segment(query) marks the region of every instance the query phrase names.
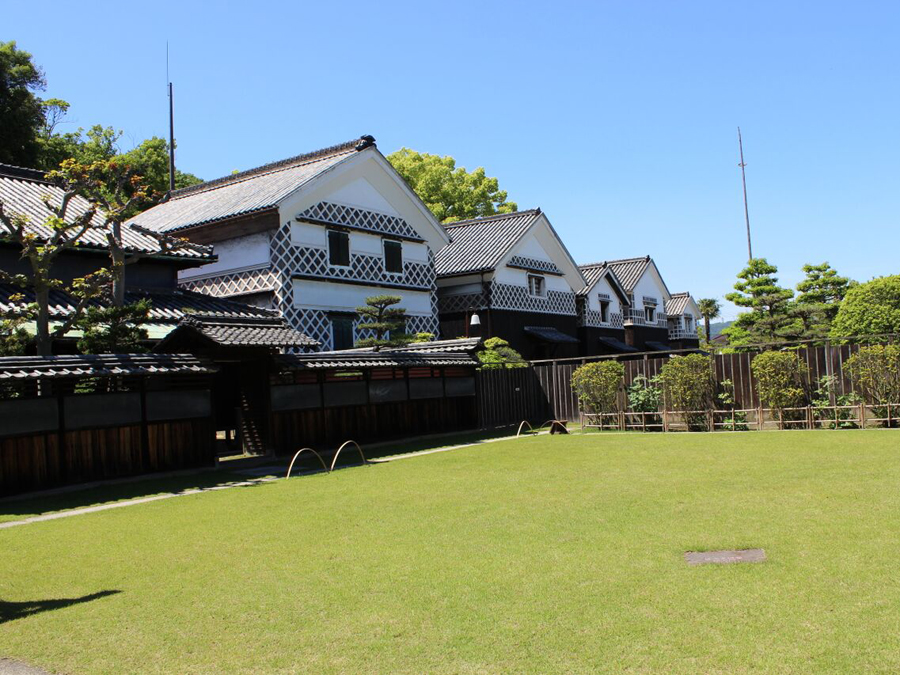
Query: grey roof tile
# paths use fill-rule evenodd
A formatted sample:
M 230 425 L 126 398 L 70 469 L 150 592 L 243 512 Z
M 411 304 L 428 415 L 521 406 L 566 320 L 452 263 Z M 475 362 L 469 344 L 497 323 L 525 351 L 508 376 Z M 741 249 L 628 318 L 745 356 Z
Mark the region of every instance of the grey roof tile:
M 690 293 L 684 292 L 682 293 L 676 293 L 671 295 L 671 299 L 665 303 L 665 311 L 668 316 L 679 315 L 684 313 L 691 297 Z
M 138 215 L 134 220 L 136 224 L 156 232 L 172 232 L 228 218 L 260 212 L 274 207 L 285 197 L 321 173 L 352 156 L 358 151 L 374 145 L 374 139 L 368 135 L 342 144 L 276 162 L 173 192 L 169 200 Z
M 319 346 L 319 342 L 292 328 L 281 317 L 247 317 L 223 316 L 219 314 L 191 314 L 182 319 L 175 331 L 192 330 L 198 332 L 208 339 L 222 346 L 306 347 Z
M 451 238 L 451 243 L 443 247 L 435 256 L 435 266 L 438 277 L 493 270 L 502 258 L 522 237 L 542 213 L 540 209 L 523 211 L 445 224 L 445 228 Z
M 594 282 L 587 278 L 589 274 L 594 275 L 593 280 L 597 279 L 605 267 L 609 267 L 615 274 L 618 280 L 626 292 L 632 293 L 637 283 L 651 262 L 650 255 L 642 257 L 614 260 L 578 266 L 586 278 L 589 286 Z
M 29 220 L 29 230 L 41 238 L 47 238 L 52 232 L 43 224 L 51 214 L 41 199 L 49 196 L 51 204 L 58 206 L 64 193 L 63 189 L 45 180 L 43 172 L 0 164 L 0 198 L 7 213 L 27 216 Z M 127 251 L 185 259 L 195 259 L 198 264 L 215 260 L 211 247 L 197 244 L 189 244 L 178 250 L 164 253 L 158 233 L 144 231 L 140 228 L 127 225 L 123 227 L 122 237 Z M 107 250 L 106 230 L 102 228 L 104 219 L 98 212 L 92 219 L 92 227 L 83 234 L 80 240 L 82 248 Z M 70 202 L 67 213 L 70 217 L 69 222 L 73 222 L 91 208 L 90 201 L 77 195 Z
M 184 354 L 102 354 L 98 355 L 40 356 L 22 356 L 0 357 L 0 381 L 21 381 L 50 378 L 83 377 L 101 377 L 168 374 L 209 374 L 218 370 L 215 365 L 196 356 Z

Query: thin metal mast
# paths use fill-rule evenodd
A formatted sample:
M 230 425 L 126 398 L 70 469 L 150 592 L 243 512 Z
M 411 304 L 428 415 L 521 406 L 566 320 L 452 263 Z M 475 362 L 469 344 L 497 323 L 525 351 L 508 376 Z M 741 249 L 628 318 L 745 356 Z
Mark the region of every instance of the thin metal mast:
M 175 188 L 175 175 L 174 132 L 173 88 L 172 82 L 168 81 L 169 113 L 169 189 L 171 193 Z M 167 41 L 166 51 L 167 79 L 169 81 L 168 62 L 168 43 Z
M 751 234 L 749 217 L 747 193 L 745 169 L 746 164 L 745 164 L 743 155 L 742 140 L 740 128 L 738 126 L 738 131 L 740 154 L 740 166 L 742 173 L 743 192 L 745 216 L 747 234 L 748 256 L 748 261 L 753 259 L 751 239 Z

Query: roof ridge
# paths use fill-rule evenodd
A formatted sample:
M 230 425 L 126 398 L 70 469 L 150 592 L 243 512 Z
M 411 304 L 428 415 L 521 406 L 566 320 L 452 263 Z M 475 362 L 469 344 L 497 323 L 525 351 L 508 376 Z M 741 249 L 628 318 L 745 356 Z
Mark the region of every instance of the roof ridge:
M 351 150 L 360 151 L 370 147 L 375 147 L 375 139 L 370 135 L 364 135 L 358 138 L 335 145 L 266 164 L 240 172 L 176 190 L 170 192 L 170 200 L 173 200 L 236 183 L 261 175 L 290 168 L 322 159 L 342 153 L 347 153 Z
M 30 180 L 37 182 L 41 182 L 50 184 L 46 177 L 46 171 L 32 168 L 0 163 L 0 176 Z
M 529 209 L 507 213 L 494 214 L 486 216 L 448 223 L 442 223 L 443 227 L 450 228 L 460 226 L 477 224 L 514 217 L 519 217 L 528 214 L 533 214 L 537 215 L 541 213 L 541 208 L 539 207 L 533 209 Z
M 649 262 L 652 258 L 648 255 L 643 256 L 639 256 L 628 258 L 609 260 L 605 262 L 608 264 L 626 263 L 630 262 L 645 261 Z

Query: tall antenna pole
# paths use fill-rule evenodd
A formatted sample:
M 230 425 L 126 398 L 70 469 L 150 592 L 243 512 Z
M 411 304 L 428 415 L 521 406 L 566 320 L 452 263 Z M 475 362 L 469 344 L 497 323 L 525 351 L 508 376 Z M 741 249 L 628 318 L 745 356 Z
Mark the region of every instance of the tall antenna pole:
M 751 234 L 749 217 L 747 193 L 744 156 L 743 155 L 742 140 L 740 128 L 738 126 L 738 131 L 740 154 L 740 166 L 742 173 L 743 192 L 745 216 L 747 234 L 748 256 L 748 261 L 753 259 L 751 239 Z
M 173 192 L 175 188 L 175 175 L 174 134 L 174 120 L 173 97 L 173 89 L 172 82 L 168 81 L 169 113 L 169 192 Z M 166 52 L 167 80 L 169 79 L 168 41 L 167 43 Z

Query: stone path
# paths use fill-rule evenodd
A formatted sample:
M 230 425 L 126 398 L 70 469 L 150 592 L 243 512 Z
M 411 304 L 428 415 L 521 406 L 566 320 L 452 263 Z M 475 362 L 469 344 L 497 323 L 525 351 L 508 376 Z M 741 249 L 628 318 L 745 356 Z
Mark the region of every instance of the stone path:
M 47 671 L 12 659 L 0 658 L 0 675 L 50 675 Z

